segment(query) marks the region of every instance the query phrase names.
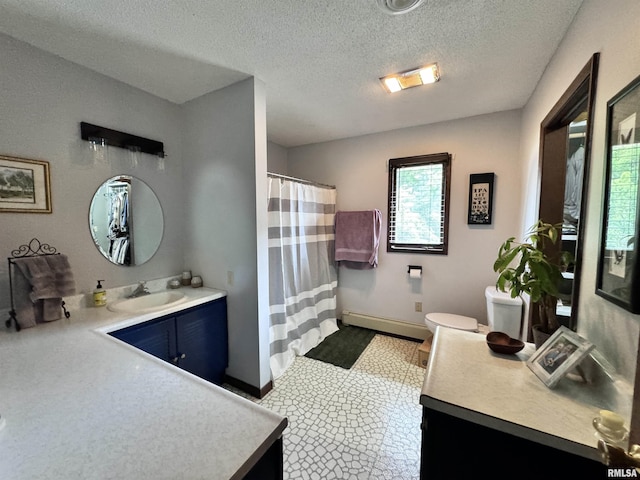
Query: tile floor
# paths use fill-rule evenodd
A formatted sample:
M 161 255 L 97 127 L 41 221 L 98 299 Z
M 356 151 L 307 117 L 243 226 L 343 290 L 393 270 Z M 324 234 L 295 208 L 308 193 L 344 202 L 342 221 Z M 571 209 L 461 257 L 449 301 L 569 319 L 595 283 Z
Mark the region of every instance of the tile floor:
M 284 435 L 284 479 L 357 479 L 384 480 L 388 479 L 409 480 L 419 478 L 421 408 L 418 401 L 426 369 L 418 366 L 418 342 L 377 334 L 352 368 L 348 370 L 305 357 L 298 357 L 285 374 L 274 382 L 274 389 L 262 399 L 252 399 L 263 406 L 288 417 L 289 423 Z

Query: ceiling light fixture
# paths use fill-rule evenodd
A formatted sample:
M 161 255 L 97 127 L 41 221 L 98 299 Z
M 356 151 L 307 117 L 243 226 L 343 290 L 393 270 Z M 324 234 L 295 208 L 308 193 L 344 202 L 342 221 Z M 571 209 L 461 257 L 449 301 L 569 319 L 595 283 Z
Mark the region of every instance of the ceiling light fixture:
M 377 0 L 378 6 L 386 13 L 392 15 L 397 15 L 406 13 L 418 7 L 424 0 Z
M 435 63 L 430 65 L 401 72 L 383 77 L 379 78 L 385 88 L 389 93 L 392 93 L 409 88 L 432 83 L 439 81 L 440 77 L 439 69 L 437 63 Z

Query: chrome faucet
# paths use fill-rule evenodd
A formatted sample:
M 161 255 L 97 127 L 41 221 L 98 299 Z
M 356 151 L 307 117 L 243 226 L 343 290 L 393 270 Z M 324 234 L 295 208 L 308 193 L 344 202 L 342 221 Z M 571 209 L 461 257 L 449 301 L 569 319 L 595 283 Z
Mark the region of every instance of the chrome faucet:
M 150 294 L 150 293 L 146 286 L 146 282 L 144 281 L 140 281 L 137 287 L 129 296 L 129 298 L 133 298 Z

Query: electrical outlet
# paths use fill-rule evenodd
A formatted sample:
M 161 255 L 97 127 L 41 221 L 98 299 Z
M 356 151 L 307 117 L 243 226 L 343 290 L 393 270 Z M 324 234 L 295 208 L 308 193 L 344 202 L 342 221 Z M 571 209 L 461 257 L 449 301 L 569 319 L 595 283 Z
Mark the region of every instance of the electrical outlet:
M 234 280 L 234 275 L 233 271 L 228 271 L 227 274 L 227 284 L 231 286 L 233 286 Z
M 415 312 L 422 312 L 422 302 L 415 302 Z

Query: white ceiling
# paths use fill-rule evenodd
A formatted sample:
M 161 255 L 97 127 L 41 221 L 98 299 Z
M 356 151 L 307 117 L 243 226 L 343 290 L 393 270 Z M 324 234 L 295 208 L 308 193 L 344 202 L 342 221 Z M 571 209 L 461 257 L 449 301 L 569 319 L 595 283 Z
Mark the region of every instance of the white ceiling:
M 583 0 L 428 0 L 409 14 L 394 16 L 383 13 L 372 0 L 0 0 L 0 31 L 8 35 L 178 104 L 254 75 L 265 83 L 267 95 L 268 140 L 289 147 L 523 107 Z M 438 61 L 442 77 L 439 83 L 390 95 L 383 90 L 378 77 Z

